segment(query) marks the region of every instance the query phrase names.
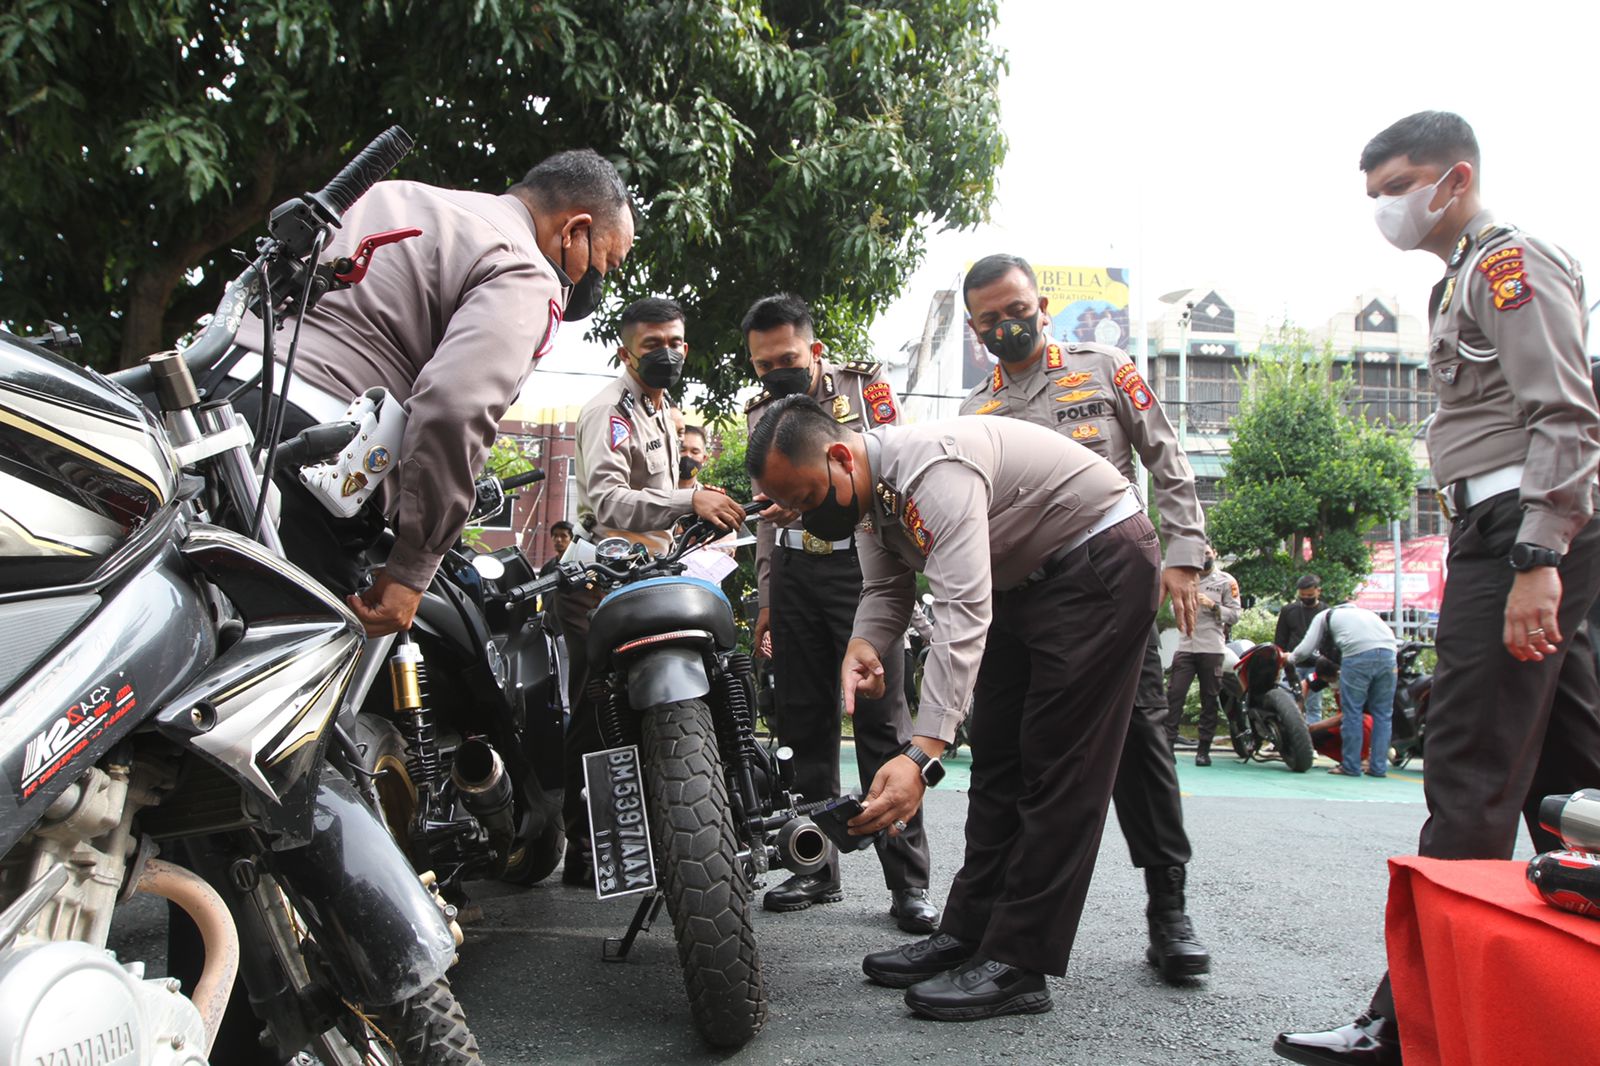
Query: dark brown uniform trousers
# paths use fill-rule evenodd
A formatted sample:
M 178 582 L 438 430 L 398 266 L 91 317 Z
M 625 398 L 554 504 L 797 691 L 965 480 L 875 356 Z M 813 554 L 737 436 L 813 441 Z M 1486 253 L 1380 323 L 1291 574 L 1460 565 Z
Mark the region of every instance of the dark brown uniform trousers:
M 1543 796 L 1600 785 L 1600 691 L 1590 633 L 1582 624 L 1600 589 L 1600 521 L 1592 521 L 1572 542 L 1560 566 L 1562 597 L 1557 619 L 1563 639 L 1556 654 L 1537 662 L 1518 662 L 1505 650 L 1502 640 L 1506 599 L 1515 575 L 1507 563 L 1523 515 L 1515 491 L 1485 500 L 1458 517 L 1451 532 L 1447 577 L 1435 642 L 1438 656 L 1427 724 L 1425 793 L 1429 814 L 1420 834 L 1419 855 L 1444 859 L 1511 859 L 1520 817 L 1525 820 L 1538 851 L 1559 848 L 1559 839 L 1538 827 L 1537 808 Z M 1383 1017 L 1396 1017 L 1386 975 L 1371 1005 Z
M 1191 859 L 1191 846 L 1184 827 L 1180 791 L 1172 745 L 1165 727 L 1168 715 L 1157 629 L 1152 625 L 1142 660 L 1134 709 L 1116 777 L 1113 795 L 1117 816 L 1135 868 L 1186 865 Z
M 840 670 L 863 587 L 859 561 L 853 550 L 814 555 L 778 546 L 773 555 L 770 584 L 777 737 L 794 751 L 795 788 L 809 801 L 833 797 L 840 793 L 841 701 L 839 691 Z M 858 699 L 853 720 L 854 743 L 861 790 L 865 795 L 882 764 L 896 757 L 913 730 L 903 685 L 904 657 L 897 648 L 884 650 L 885 696 L 875 699 Z M 881 835 L 874 843 L 888 889 L 928 887 L 931 862 L 920 809 L 901 835 Z M 838 877 L 837 855 L 830 846 L 830 868 L 823 874 Z
M 1065 973 L 1090 882 L 1160 593 L 1158 538 L 1142 513 L 1101 533 L 1067 556 L 1052 576 L 1016 590 L 995 593 L 993 617 L 977 682 L 971 733 L 972 764 L 964 863 L 951 886 L 940 930 L 978 945 L 981 957 L 1058 977 Z

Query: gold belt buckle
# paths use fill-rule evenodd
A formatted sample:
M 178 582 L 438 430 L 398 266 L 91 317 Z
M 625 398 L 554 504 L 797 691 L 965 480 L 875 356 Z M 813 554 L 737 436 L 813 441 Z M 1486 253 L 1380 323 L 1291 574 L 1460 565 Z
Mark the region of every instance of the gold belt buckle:
M 807 554 L 822 555 L 830 554 L 835 550 L 832 542 L 816 537 L 808 531 L 802 531 L 802 543 L 803 549 Z
M 1452 523 L 1455 517 L 1451 499 L 1451 495 L 1448 490 L 1450 486 L 1443 489 L 1436 490 L 1435 494 L 1447 523 Z

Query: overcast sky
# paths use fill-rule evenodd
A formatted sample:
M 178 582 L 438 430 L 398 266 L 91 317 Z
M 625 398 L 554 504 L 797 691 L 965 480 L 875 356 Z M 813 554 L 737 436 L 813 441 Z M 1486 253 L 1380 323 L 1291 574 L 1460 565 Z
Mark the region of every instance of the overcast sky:
M 1223 286 L 1237 307 L 1317 327 L 1367 289 L 1391 294 L 1419 314 L 1442 265 L 1424 252 L 1398 253 L 1377 233 L 1356 161 L 1365 142 L 1390 122 L 1416 110 L 1456 110 L 1475 127 L 1483 154 L 1482 195 L 1499 217 L 1562 245 L 1583 262 L 1600 265 L 1600 211 L 1594 190 L 1600 162 L 1600 90 L 1593 61 L 1600 11 L 1594 3 L 1524 0 L 1520 3 L 1345 0 L 1339 3 L 1130 0 L 1116 5 L 1073 4 L 1058 0 L 1004 0 L 994 43 L 1009 53 L 1011 71 L 999 89 L 1009 147 L 990 223 L 974 231 L 933 235 L 926 260 L 900 298 L 886 305 L 872 331 L 880 355 L 918 334 L 932 293 L 976 257 L 1003 249 L 1040 263 L 1124 266 L 1133 271 L 1136 315 L 1154 316 L 1160 293 L 1188 287 Z M 536 403 L 572 402 L 593 392 L 599 378 L 561 377 L 544 371 L 603 369 L 570 326 L 529 384 Z M 1600 282 L 1591 282 L 1589 300 L 1600 299 Z

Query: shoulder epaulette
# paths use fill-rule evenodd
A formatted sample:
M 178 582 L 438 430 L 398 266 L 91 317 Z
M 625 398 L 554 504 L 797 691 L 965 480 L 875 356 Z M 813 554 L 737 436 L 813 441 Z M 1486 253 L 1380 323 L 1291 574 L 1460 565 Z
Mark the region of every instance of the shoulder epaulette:
M 881 362 L 868 359 L 854 359 L 841 364 L 839 369 L 866 376 L 873 376 L 880 372 L 882 366 Z
M 616 406 L 623 414 L 631 419 L 634 412 L 635 398 L 631 392 L 624 391 L 619 398 Z
M 1513 225 L 1495 222 L 1487 224 L 1477 232 L 1477 243 L 1481 246 L 1487 248 L 1492 242 L 1516 233 L 1518 228 Z
M 744 409 L 747 414 L 760 405 L 773 399 L 771 393 L 765 389 L 748 401 Z

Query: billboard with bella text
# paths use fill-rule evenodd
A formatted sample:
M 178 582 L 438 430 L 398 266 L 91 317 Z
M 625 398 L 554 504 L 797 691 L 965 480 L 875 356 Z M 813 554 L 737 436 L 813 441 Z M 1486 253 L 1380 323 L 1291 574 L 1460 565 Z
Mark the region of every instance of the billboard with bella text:
M 1033 264 L 1040 296 L 1045 304 L 1052 338 L 1062 341 L 1096 342 L 1128 350 L 1130 342 L 1129 309 L 1130 300 L 1129 273 L 1125 268 L 1107 267 L 1044 265 Z M 990 377 L 995 361 L 968 327 L 964 329 L 962 386 L 967 389 Z

